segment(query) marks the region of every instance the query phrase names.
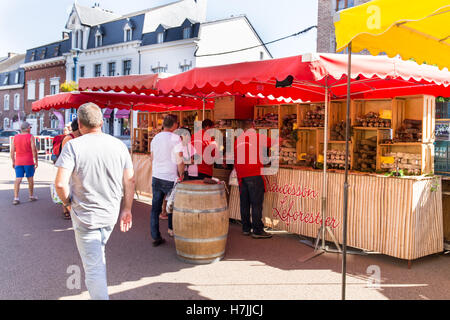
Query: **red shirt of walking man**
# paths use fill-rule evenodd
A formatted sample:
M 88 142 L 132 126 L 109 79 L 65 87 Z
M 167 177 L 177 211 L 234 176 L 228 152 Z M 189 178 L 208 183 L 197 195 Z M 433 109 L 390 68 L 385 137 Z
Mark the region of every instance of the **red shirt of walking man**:
M 21 126 L 21 134 L 14 136 L 11 146 L 11 152 L 12 165 L 16 173 L 16 177 L 14 185 L 14 197 L 13 204 L 16 205 L 20 203 L 19 196 L 20 185 L 24 177 L 27 178 L 29 186 L 29 200 L 34 202 L 37 198 L 34 194 L 34 176 L 35 170 L 38 166 L 38 156 L 34 136 L 30 134 L 31 126 L 28 122 L 23 122 Z
M 244 132 L 236 138 L 234 149 L 234 165 L 239 182 L 240 198 L 240 208 L 243 234 L 247 236 L 251 234 L 253 238 L 259 239 L 262 238 L 270 238 L 272 235 L 264 231 L 264 225 L 262 221 L 262 213 L 265 189 L 265 184 L 262 175 L 263 165 L 262 161 L 263 149 L 271 147 L 271 141 L 267 136 L 257 133 L 253 127 L 253 121 L 246 121 L 243 126 Z

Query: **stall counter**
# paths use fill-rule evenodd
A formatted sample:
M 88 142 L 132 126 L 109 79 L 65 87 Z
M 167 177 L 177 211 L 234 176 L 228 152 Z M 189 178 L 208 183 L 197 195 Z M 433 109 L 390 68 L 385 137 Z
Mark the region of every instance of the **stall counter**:
M 440 176 L 399 178 L 357 173 L 349 174 L 348 223 L 347 245 L 352 247 L 380 253 L 402 259 L 411 260 L 443 251 L 444 246 L 443 231 L 442 190 Z M 265 226 L 304 236 L 316 238 L 321 222 L 321 213 L 323 172 L 315 170 L 282 169 L 275 175 L 265 176 L 266 190 L 263 208 L 263 218 Z M 343 224 L 343 196 L 344 174 L 339 172 L 328 172 L 327 212 L 325 223 L 331 230 L 339 243 L 343 242 L 342 228 Z M 239 189 L 232 185 L 230 196 L 230 218 L 240 220 Z M 326 240 L 332 241 L 331 237 L 326 232 Z

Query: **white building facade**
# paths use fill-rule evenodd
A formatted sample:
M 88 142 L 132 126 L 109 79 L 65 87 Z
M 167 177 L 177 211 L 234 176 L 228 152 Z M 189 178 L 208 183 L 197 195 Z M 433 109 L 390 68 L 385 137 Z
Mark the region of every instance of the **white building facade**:
M 207 0 L 182 0 L 166 5 L 122 16 L 103 10 L 98 7 L 88 8 L 75 4 L 65 27 L 71 32 L 72 51 L 66 54 L 66 79 L 76 81 L 81 77 L 119 76 L 133 74 L 167 73 L 174 74 L 190 70 L 190 68 L 267 59 L 273 58 L 245 15 L 211 22 L 206 21 Z M 104 131 L 117 136 L 123 135 L 123 120 L 115 118 L 113 112 L 108 118 L 106 111 Z M 235 50 L 239 52 L 222 55 L 216 54 Z M 240 50 L 254 46 L 260 46 L 249 50 Z M 76 71 L 74 57 L 78 58 Z M 71 116 L 67 113 L 66 118 Z

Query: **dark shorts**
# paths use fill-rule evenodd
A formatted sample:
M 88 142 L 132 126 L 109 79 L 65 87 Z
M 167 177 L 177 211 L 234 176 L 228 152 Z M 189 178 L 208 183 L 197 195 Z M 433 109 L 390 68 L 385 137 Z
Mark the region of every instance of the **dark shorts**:
M 33 177 L 35 172 L 35 166 L 33 165 L 28 165 L 24 166 L 15 166 L 16 178 L 22 178 L 26 175 L 27 178 Z

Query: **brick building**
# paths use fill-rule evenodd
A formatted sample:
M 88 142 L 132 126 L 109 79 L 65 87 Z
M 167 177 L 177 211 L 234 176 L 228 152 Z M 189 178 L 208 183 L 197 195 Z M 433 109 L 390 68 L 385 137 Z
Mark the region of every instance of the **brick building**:
M 25 119 L 24 104 L 24 70 L 20 66 L 24 61 L 25 55 L 15 54 L 11 53 L 0 62 L 0 129 L 6 130 L 11 129 L 18 129 L 20 126 L 19 118 L 21 120 Z
M 64 110 L 57 110 L 41 111 L 37 113 L 32 113 L 32 103 L 46 96 L 59 93 L 60 89 L 60 85 L 66 81 L 66 58 L 62 55 L 70 50 L 70 37 L 67 37 L 61 41 L 35 48 L 27 50 L 24 64 L 22 66 L 25 71 L 25 88 L 24 97 L 25 102 L 24 106 L 27 117 L 27 121 L 34 125 L 32 134 L 38 134 L 44 129 L 52 128 L 53 129 L 62 128 L 64 125 Z
M 318 0 L 318 17 L 317 40 L 317 52 L 326 53 L 336 53 L 336 45 L 335 32 L 333 20 L 335 13 L 346 8 L 347 8 L 363 4 L 370 0 Z

